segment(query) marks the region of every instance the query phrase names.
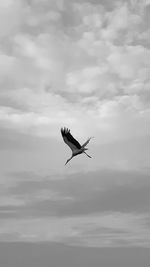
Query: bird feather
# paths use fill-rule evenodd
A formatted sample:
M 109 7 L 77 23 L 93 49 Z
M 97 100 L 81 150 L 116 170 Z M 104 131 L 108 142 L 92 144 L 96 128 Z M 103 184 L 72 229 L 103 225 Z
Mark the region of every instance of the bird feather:
M 67 128 L 61 128 L 61 132 L 64 142 L 70 147 L 72 151 L 79 149 L 81 149 L 81 146 L 79 142 L 72 136 L 69 129 Z

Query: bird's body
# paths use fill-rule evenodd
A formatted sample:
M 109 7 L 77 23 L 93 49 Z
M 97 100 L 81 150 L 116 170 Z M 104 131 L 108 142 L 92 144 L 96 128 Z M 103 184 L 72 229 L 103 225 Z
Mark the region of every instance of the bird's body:
M 86 146 L 89 142 L 91 138 L 90 138 L 81 146 L 79 142 L 72 136 L 69 129 L 64 127 L 65 128 L 61 128 L 61 132 L 64 142 L 69 146 L 72 151 L 72 156 L 67 160 L 65 166 L 73 157 L 78 155 L 84 153 L 90 158 L 92 157 L 88 155 L 85 151 L 86 150 L 88 150 L 88 148 L 86 148 Z

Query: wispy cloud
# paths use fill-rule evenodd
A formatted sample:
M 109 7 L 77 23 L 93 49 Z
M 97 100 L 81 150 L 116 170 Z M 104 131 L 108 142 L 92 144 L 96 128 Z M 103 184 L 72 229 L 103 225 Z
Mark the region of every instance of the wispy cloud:
M 108 214 L 106 213 L 101 214 L 96 214 L 91 216 L 71 217 L 66 219 L 62 219 L 55 217 L 51 218 L 27 219 L 12 219 L 8 221 L 3 220 L 0 225 L 1 225 L 1 231 L 0 236 L 3 241 L 5 237 L 7 241 L 11 241 L 13 237 L 13 241 L 32 241 L 36 242 L 43 241 L 41 242 L 50 241 L 59 242 L 71 245 L 89 246 L 100 247 L 136 246 L 143 247 L 150 247 L 150 236 L 148 226 L 146 226 L 147 221 L 150 217 L 146 214 L 144 215 L 113 213 Z

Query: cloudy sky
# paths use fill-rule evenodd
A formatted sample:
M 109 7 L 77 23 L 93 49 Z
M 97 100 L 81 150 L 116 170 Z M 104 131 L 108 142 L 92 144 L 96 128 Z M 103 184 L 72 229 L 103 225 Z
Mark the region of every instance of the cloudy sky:
M 150 248 L 150 97 L 150 0 L 86 0 L 0 0 L 0 242 L 57 242 L 65 246 L 75 246 L 95 248 L 133 247 Z M 74 158 L 66 167 L 64 164 L 71 154 L 70 150 L 64 143 L 59 131 L 62 126 L 69 127 L 76 138 L 82 143 L 90 136 L 94 136 L 89 145 L 89 152 L 92 160 L 83 155 Z

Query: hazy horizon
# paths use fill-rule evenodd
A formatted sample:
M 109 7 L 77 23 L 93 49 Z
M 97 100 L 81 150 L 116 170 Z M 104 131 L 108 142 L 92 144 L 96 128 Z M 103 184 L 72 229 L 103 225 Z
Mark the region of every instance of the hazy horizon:
M 104 267 L 127 267 L 142 267 L 140 266 L 149 267 L 150 262 L 149 249 L 143 248 L 106 248 L 95 248 L 77 247 L 73 247 L 65 245 L 54 243 L 24 243 L 9 243 L 0 243 L 0 264 L 4 267 L 26 267 L 30 266 L 35 267 L 40 267 L 42 266 L 47 267 L 51 266 L 56 267 L 60 266 L 63 267 L 69 266 L 74 267 L 78 266 L 81 267 L 85 266 L 92 267 L 90 266 L 97 267 L 101 266 Z

